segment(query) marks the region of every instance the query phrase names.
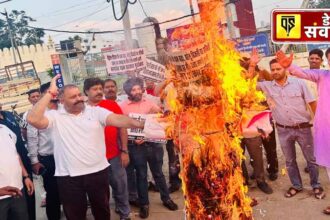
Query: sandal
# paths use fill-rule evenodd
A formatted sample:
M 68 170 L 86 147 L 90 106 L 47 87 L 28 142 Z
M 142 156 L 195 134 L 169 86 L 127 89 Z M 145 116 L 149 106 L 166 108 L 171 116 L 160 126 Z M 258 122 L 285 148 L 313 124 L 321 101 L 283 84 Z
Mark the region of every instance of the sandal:
M 327 206 L 329 207 L 325 207 L 327 208 L 323 210 L 323 213 L 327 215 L 330 215 L 330 206 Z
M 298 194 L 298 193 L 302 191 L 302 189 L 297 189 L 293 187 L 290 187 L 286 193 L 285 196 L 287 198 L 289 198 L 293 197 Z
M 322 187 L 316 187 L 318 188 L 313 188 L 313 190 L 315 198 L 319 199 L 323 199 L 325 197 L 325 193 Z
M 259 204 L 257 200 L 254 198 L 250 199 L 252 200 L 250 204 L 251 207 L 253 207 Z

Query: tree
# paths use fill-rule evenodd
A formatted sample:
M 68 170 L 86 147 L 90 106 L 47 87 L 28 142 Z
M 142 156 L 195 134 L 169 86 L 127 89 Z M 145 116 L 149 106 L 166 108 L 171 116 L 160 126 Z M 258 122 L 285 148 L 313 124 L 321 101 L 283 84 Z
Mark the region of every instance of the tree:
M 83 39 L 78 35 L 73 36 L 75 37 L 69 37 L 68 40 L 77 40 L 81 41 Z
M 29 23 L 35 21 L 32 17 L 27 16 L 25 11 L 20 11 L 14 10 L 8 14 L 8 23 L 4 15 L 0 20 L 0 50 L 6 47 L 9 48 L 11 47 L 11 43 L 9 33 L 9 26 L 12 32 L 13 37 L 17 46 L 22 45 L 31 45 L 43 43 L 41 39 L 45 34 L 42 29 L 36 29 L 28 28 Z
M 315 8 L 330 8 L 330 1 L 328 0 L 317 0 L 319 1 L 315 1 L 314 0 L 313 5 L 315 5 Z

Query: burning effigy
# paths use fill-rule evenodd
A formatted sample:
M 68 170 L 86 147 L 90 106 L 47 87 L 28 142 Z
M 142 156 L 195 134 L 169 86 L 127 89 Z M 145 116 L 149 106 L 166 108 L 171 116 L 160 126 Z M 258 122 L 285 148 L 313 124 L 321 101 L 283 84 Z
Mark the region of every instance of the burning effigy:
M 203 27 L 205 35 L 204 42 L 200 42 L 200 30 L 196 32 L 196 28 L 186 29 L 184 34 L 198 35 L 198 42 L 190 41 L 188 46 L 183 50 L 174 51 L 169 54 L 170 72 L 169 77 L 172 82 L 172 88 L 168 90 L 166 99 L 172 113 L 169 117 L 173 124 L 167 131 L 176 144 L 181 157 L 181 176 L 183 184 L 186 212 L 186 218 L 195 220 L 206 219 L 252 219 L 251 199 L 246 196 L 247 188 L 244 184 L 241 167 L 241 162 L 243 158 L 240 142 L 242 134 L 241 124 L 244 119 L 244 112 L 243 103 L 249 103 L 249 106 L 258 104 L 264 97 L 256 89 L 256 81 L 245 79 L 242 68 L 239 63 L 240 55 L 235 49 L 233 44 L 226 40 L 222 35 L 219 26 L 219 18 L 213 10 L 223 6 L 223 1 L 217 1 L 202 1 L 206 4 L 199 4 L 201 21 L 198 25 Z M 180 33 L 175 33 L 175 37 L 180 37 Z

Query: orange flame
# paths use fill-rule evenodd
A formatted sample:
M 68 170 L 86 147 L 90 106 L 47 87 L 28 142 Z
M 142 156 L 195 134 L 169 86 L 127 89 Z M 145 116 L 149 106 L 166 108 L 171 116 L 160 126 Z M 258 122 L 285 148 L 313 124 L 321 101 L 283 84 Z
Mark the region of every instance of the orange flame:
M 219 34 L 218 26 L 220 17 L 216 10 L 223 9 L 223 1 L 203 0 L 204 4 L 199 4 L 201 17 L 205 32 L 205 39 L 210 48 L 208 59 L 194 62 L 188 59 L 180 68 L 176 68 L 170 73 L 173 80 L 173 87 L 167 94 L 167 102 L 173 114 L 172 118 L 174 125 L 168 131 L 174 139 L 181 154 L 181 177 L 183 181 L 183 189 L 185 197 L 186 213 L 187 219 L 201 220 L 208 219 L 252 219 L 251 199 L 246 196 L 247 188 L 243 184 L 241 165 L 243 157 L 240 145 L 241 133 L 241 123 L 243 116 L 242 101 L 257 105 L 263 98 L 262 94 L 256 91 L 256 80 L 245 80 L 239 63 L 240 55 L 231 44 Z M 191 36 L 196 35 L 196 28 L 190 28 Z M 198 65 L 201 71 L 195 70 Z M 187 29 L 183 35 L 187 35 Z M 175 36 L 181 36 L 177 32 Z M 202 61 L 206 65 L 200 65 Z

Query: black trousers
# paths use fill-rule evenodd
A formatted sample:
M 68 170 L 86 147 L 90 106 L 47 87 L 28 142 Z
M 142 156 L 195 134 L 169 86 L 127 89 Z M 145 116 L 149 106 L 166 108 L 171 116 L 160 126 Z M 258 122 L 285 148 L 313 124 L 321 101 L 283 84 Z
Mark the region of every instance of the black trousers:
M 175 147 L 173 141 L 174 140 L 169 140 L 166 144 L 166 148 L 168 155 L 169 176 L 169 181 L 170 185 L 176 186 L 180 186 L 181 184 L 181 180 L 179 176 L 180 171 L 180 167 L 179 156 L 175 151 Z
M 261 182 L 265 181 L 264 170 L 263 160 L 262 149 L 262 138 L 258 136 L 259 137 L 249 138 L 243 138 L 241 142 L 241 146 L 244 152 L 246 147 L 250 156 L 250 162 L 253 168 L 255 177 L 257 181 L 257 182 Z M 249 178 L 245 162 L 243 159 L 242 164 L 243 174 L 246 181 L 248 181 Z
M 266 153 L 267 163 L 267 172 L 270 174 L 275 173 L 273 174 L 278 173 L 278 160 L 276 148 L 276 143 L 275 128 L 273 123 L 272 122 L 273 130 L 270 134 L 268 139 L 263 139 L 262 142 Z
M 87 203 L 87 194 L 91 205 L 92 213 L 95 220 L 110 220 L 110 212 L 109 201 L 110 197 L 109 180 L 109 173 L 108 168 L 103 170 L 98 172 L 74 177 L 66 176 L 57 177 L 58 186 L 61 203 L 62 203 L 65 215 L 67 220 L 82 220 L 86 219 Z
M 25 196 L 17 198 L 15 198 L 11 197 L 3 199 L 0 200 L 0 220 L 27 220 L 29 219 L 26 201 Z M 24 191 L 23 194 L 24 196 Z
M 41 164 L 43 164 L 46 170 L 45 174 L 43 176 L 42 175 L 43 179 L 44 188 L 46 192 L 46 213 L 49 220 L 59 220 L 61 217 L 61 212 L 59 195 L 56 176 L 54 176 L 55 172 L 55 164 L 54 157 L 52 156 L 39 156 L 39 160 Z

